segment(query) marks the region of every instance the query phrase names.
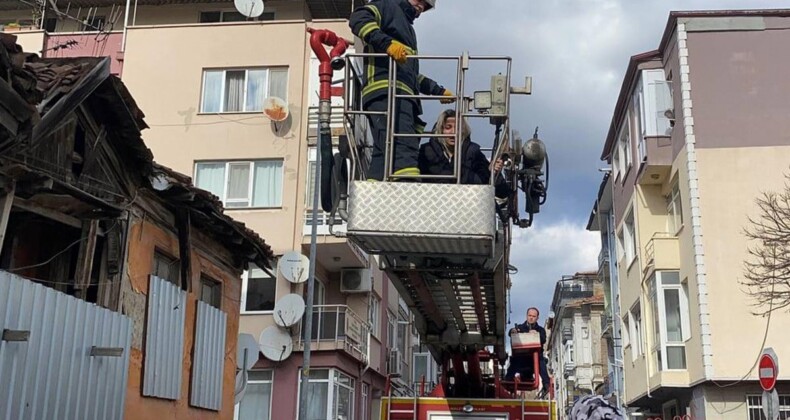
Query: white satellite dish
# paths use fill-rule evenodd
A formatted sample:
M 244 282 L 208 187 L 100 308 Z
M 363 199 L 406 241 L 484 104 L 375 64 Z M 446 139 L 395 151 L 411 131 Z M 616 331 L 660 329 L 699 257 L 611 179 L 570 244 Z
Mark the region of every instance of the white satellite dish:
M 246 370 L 239 370 L 236 375 L 234 391 L 234 405 L 239 403 L 243 398 L 246 391 L 246 387 L 248 383 L 248 375 Z
M 258 344 L 253 336 L 249 334 L 239 334 L 237 346 L 237 367 L 242 370 L 250 370 L 258 360 L 258 356 L 259 348 Z M 245 362 L 245 349 L 246 351 L 246 365 Z
M 234 4 L 238 12 L 245 16 L 249 18 L 254 18 L 259 16 L 263 13 L 264 9 L 264 5 L 262 0 L 234 0 Z
M 288 104 L 281 98 L 273 96 L 264 99 L 263 104 L 263 111 L 266 116 L 275 122 L 281 122 L 287 119 L 289 114 Z
M 280 258 L 278 265 L 278 269 L 283 276 L 290 282 L 296 284 L 302 283 L 306 281 L 309 275 L 309 259 L 301 253 L 294 251 L 286 253 Z
M 259 347 L 264 356 L 272 361 L 279 362 L 288 358 L 292 352 L 293 348 L 293 342 L 291 337 L 287 331 L 275 326 L 270 326 L 261 333 L 259 343 Z
M 281 327 L 290 327 L 298 323 L 304 314 L 305 310 L 305 303 L 302 297 L 297 294 L 288 294 L 274 304 L 274 320 L 277 325 Z

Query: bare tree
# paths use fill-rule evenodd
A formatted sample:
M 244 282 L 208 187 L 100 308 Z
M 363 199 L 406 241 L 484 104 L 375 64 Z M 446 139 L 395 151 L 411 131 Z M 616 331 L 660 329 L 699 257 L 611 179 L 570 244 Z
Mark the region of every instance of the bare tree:
M 744 234 L 753 242 L 748 251 L 750 256 L 745 263 L 743 284 L 748 288 L 747 292 L 753 300 L 753 305 L 756 309 L 755 314 L 766 315 L 773 311 L 790 307 L 790 175 L 784 175 L 788 181 L 781 192 L 764 192 L 755 200 L 761 213 L 757 219 L 749 218 L 749 225 Z

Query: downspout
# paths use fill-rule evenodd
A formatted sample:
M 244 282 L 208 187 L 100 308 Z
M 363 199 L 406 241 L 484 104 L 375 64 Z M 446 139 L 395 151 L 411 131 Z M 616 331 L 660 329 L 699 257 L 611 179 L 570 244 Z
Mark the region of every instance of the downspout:
M 697 287 L 699 311 L 700 333 L 702 352 L 702 361 L 705 380 L 712 379 L 714 375 L 713 357 L 710 324 L 710 314 L 708 304 L 708 294 L 701 222 L 700 192 L 698 187 L 699 179 L 697 171 L 696 145 L 692 107 L 690 71 L 688 59 L 687 34 L 685 20 L 678 19 L 677 28 L 677 38 L 682 100 L 681 104 L 687 164 L 688 185 L 691 215 L 692 242 L 694 251 L 694 264 Z
M 124 25 L 123 35 L 122 40 L 121 51 L 125 53 L 126 41 L 128 28 L 130 9 L 131 4 L 131 0 L 126 0 L 125 10 Z

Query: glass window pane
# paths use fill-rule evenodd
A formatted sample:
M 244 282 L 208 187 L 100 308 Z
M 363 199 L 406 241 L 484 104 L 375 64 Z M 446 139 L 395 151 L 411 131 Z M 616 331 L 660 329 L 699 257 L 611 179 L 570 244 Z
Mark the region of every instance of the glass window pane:
M 266 96 L 267 75 L 268 71 L 259 69 L 257 70 L 248 70 L 246 101 L 246 111 L 262 111 L 263 107 L 263 101 Z
M 220 22 L 221 18 L 221 12 L 217 11 L 211 11 L 207 12 L 200 12 L 199 23 L 213 23 Z
M 309 372 L 309 377 L 312 381 L 312 379 L 327 380 L 329 379 L 329 370 L 327 369 L 311 369 Z
M 274 309 L 275 298 L 276 294 L 276 280 L 270 277 L 252 277 L 251 274 L 247 282 L 247 286 L 245 311 L 270 311 Z
M 238 420 L 254 420 L 269 419 L 272 383 L 258 383 L 252 382 L 252 378 L 250 378 L 245 394 L 239 405 L 238 412 Z
M 225 163 L 198 163 L 196 166 L 195 183 L 197 187 L 206 190 L 223 199 L 224 193 L 225 167 Z
M 665 313 L 667 342 L 682 342 L 682 324 L 680 308 L 679 293 L 679 289 L 665 289 L 664 293 Z
M 275 96 L 283 99 L 287 102 L 288 101 L 287 94 L 287 77 L 288 73 L 287 69 L 272 69 L 270 71 L 269 96 Z
M 248 372 L 248 377 L 249 381 L 272 381 L 272 370 L 252 370 Z
M 667 360 L 667 365 L 668 369 L 686 369 L 685 348 L 684 346 L 666 346 Z
M 201 112 L 208 113 L 215 113 L 221 111 L 221 100 L 223 77 L 223 71 L 204 71 L 204 79 L 203 94 L 201 108 Z
M 254 168 L 255 172 L 253 190 L 253 207 L 280 207 L 282 203 L 283 169 L 283 161 L 276 160 L 255 162 Z
M 307 420 L 327 420 L 327 409 L 329 385 L 327 382 L 315 382 L 309 381 L 307 388 Z
M 227 190 L 227 200 L 248 200 L 250 176 L 250 164 L 245 162 L 243 163 L 233 163 L 229 164 L 229 172 Z
M 244 92 L 244 83 L 246 71 L 244 70 L 239 70 L 235 71 L 226 71 L 225 90 L 225 104 L 223 112 L 237 112 L 243 110 Z
M 427 382 L 431 382 L 432 378 L 428 377 L 428 356 L 423 354 L 414 354 L 414 378 L 413 378 L 415 382 L 421 382 L 424 378 Z
M 667 271 L 665 272 L 661 272 L 661 283 L 665 285 L 676 285 L 680 284 L 680 277 L 679 272 L 675 271 Z
M 222 12 L 222 22 L 242 22 L 247 20 L 246 16 L 245 16 L 238 12 L 228 11 L 224 12 Z
M 337 392 L 335 404 L 336 408 L 336 418 L 339 420 L 348 420 L 352 419 L 352 411 L 353 403 L 352 397 L 353 393 L 348 388 L 342 387 L 338 387 Z

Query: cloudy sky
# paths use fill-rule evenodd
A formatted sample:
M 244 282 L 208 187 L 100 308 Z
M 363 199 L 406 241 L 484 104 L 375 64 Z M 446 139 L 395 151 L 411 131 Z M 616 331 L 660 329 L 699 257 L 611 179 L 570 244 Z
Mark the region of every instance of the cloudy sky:
M 510 126 L 529 138 L 535 126 L 540 126 L 540 137 L 546 142 L 550 153 L 551 179 L 548 201 L 537 218 L 533 228 L 516 232 L 511 258 L 519 270 L 512 291 L 512 322 L 522 322 L 526 307 L 538 306 L 543 316 L 548 312 L 555 282 L 564 274 L 596 269 L 599 246 L 598 235 L 584 231 L 602 175 L 597 169 L 605 166 L 599 157 L 626 66 L 630 56 L 657 48 L 671 10 L 787 8 L 787 1 L 762 0 L 438 0 L 437 8 L 421 16 L 415 24 L 421 54 L 456 55 L 466 50 L 473 55 L 505 55 L 513 57 L 513 80 L 520 80 L 526 75 L 533 76 L 533 95 L 513 97 Z M 423 64 L 422 72 L 446 86 L 455 86 L 454 73 L 446 66 Z M 468 94 L 484 88 L 488 82 L 489 67 L 476 72 L 470 70 L 471 86 L 464 91 Z M 493 134 L 484 123 L 473 125 L 473 138 L 482 145 L 490 144 Z M 428 105 L 425 118 L 429 122 L 439 109 Z

